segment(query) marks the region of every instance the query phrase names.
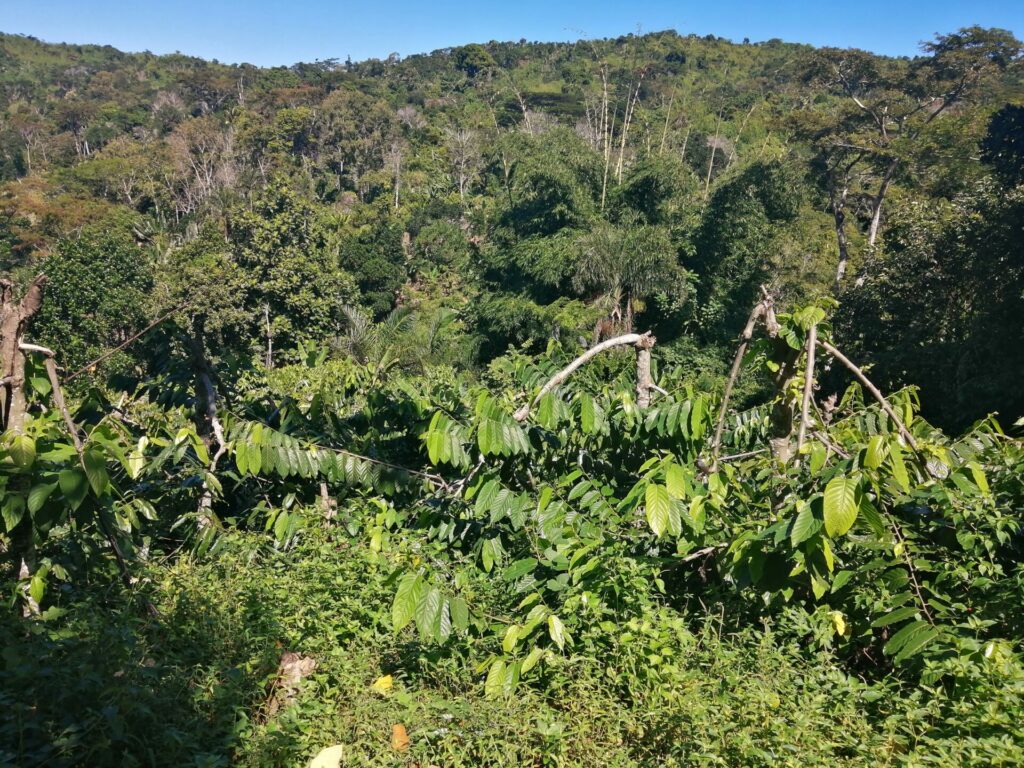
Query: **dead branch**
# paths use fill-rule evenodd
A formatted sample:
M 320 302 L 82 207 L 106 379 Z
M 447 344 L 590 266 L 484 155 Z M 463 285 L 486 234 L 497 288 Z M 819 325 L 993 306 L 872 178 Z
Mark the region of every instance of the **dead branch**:
M 587 362 L 602 352 L 617 346 L 638 345 L 642 342 L 653 344 L 655 339 L 648 332 L 643 334 L 632 333 L 612 338 L 593 346 L 549 379 L 530 403 L 524 405 L 514 413 L 514 418 L 520 422 L 525 421 L 533 407 L 537 405 L 542 398 L 561 384 L 575 371 Z
M 774 301 L 765 288 L 761 286 L 763 297 L 761 301 L 754 307 L 740 336 L 739 343 L 725 387 L 715 432 L 711 445 L 712 459 L 712 472 L 720 450 L 722 436 L 730 397 L 741 368 L 743 359 L 753 335 L 754 328 L 759 320 L 764 319 L 769 329 L 773 334 L 777 332 L 778 326 L 774 314 Z
M 879 404 L 882 409 L 894 422 L 907 443 L 915 452 L 919 452 L 919 448 L 913 436 L 880 391 L 866 376 L 863 371 L 831 344 L 822 340 L 818 340 L 817 344 L 851 371 L 857 380 L 869 391 Z
M 816 323 L 809 329 L 807 342 L 806 357 L 806 365 L 801 412 L 801 421 L 798 434 L 797 454 L 802 448 L 805 441 L 809 420 L 809 409 L 813 385 L 817 331 Z
M 104 353 L 78 370 L 74 372 L 65 378 L 65 382 L 69 381 L 90 370 L 113 355 L 122 350 L 153 328 L 168 319 L 176 312 L 186 307 L 183 305 L 179 305 L 170 310 L 133 335 L 116 347 Z

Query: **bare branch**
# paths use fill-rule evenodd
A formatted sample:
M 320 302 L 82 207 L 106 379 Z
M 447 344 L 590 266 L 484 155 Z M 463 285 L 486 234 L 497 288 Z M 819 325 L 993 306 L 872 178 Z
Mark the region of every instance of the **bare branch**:
M 863 371 L 832 345 L 826 341 L 818 340 L 818 345 L 849 369 L 861 384 L 872 394 L 883 410 L 894 422 L 898 427 L 902 435 L 908 444 L 915 452 L 919 452 L 919 448 L 913 436 L 880 391 L 866 376 Z
M 806 365 L 801 412 L 801 421 L 798 434 L 797 454 L 801 450 L 804 444 L 809 423 L 809 409 L 812 391 L 814 374 L 817 333 L 817 324 L 809 328 L 806 352 Z
M 602 352 L 618 346 L 637 345 L 641 342 L 647 343 L 646 339 L 653 339 L 649 332 L 643 334 L 631 333 L 609 339 L 592 347 L 574 360 L 567 366 L 551 377 L 529 404 L 525 404 L 513 414 L 516 420 L 522 422 L 528 417 L 532 408 L 547 394 L 564 382 L 570 375 L 584 364 Z

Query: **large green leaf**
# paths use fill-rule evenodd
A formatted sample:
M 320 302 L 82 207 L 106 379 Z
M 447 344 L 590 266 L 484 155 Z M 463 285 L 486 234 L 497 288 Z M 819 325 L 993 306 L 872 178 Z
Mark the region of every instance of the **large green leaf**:
M 98 448 L 90 448 L 83 451 L 82 462 L 90 485 L 96 496 L 102 496 L 108 489 L 110 484 L 106 466 L 105 455 Z
M 889 655 L 894 655 L 898 653 L 913 639 L 916 634 L 923 632 L 931 628 L 931 625 L 924 621 L 920 620 L 915 620 L 905 625 L 891 637 L 885 645 L 883 651 Z
M 548 626 L 549 634 L 553 642 L 558 646 L 560 650 L 564 650 L 565 640 L 565 629 L 563 623 L 557 616 L 552 614 L 548 618 Z
M 87 495 L 89 484 L 87 479 L 84 473 L 77 469 L 66 469 L 59 472 L 58 477 L 58 484 L 62 494 L 68 502 L 72 510 L 77 509 L 81 504 Z
M 526 558 L 517 561 L 508 566 L 502 574 L 503 579 L 507 581 L 514 581 L 531 572 L 537 566 L 538 562 L 535 558 Z
M 12 531 L 22 518 L 25 510 L 25 500 L 20 496 L 8 495 L 0 509 L 3 519 L 5 527 L 8 532 Z
M 832 537 L 842 536 L 853 526 L 858 514 L 858 506 L 856 493 L 859 482 L 854 478 L 839 476 L 829 481 L 824 492 L 824 522 L 827 534 Z
M 496 699 L 502 696 L 505 688 L 506 668 L 505 661 L 498 659 L 491 664 L 485 684 L 485 696 L 489 699 Z
M 799 505 L 800 509 L 796 517 L 793 522 L 790 534 L 791 544 L 795 547 L 812 537 L 819 529 L 821 524 L 813 515 L 811 504 L 800 502 Z
M 672 500 L 666 487 L 656 483 L 649 483 L 645 493 L 646 518 L 651 530 L 659 537 L 663 535 L 669 527 L 669 518 L 672 505 Z
M 408 625 L 415 617 L 416 609 L 422 594 L 424 586 L 422 579 L 418 574 L 411 573 L 405 575 L 399 583 L 392 607 L 392 619 L 394 631 L 399 631 Z
M 438 587 L 431 587 L 422 594 L 417 604 L 415 612 L 415 620 L 418 631 L 422 639 L 434 641 L 439 640 L 443 597 Z
M 24 469 L 31 467 L 35 460 L 36 456 L 36 445 L 34 439 L 26 435 L 17 434 L 12 438 L 9 450 L 10 455 L 13 462 L 17 467 Z
M 55 482 L 53 483 L 43 483 L 35 486 L 29 491 L 27 502 L 29 512 L 33 514 L 43 507 L 46 501 L 59 484 Z
M 872 469 L 876 469 L 880 467 L 885 458 L 888 448 L 884 436 L 880 435 L 874 435 L 869 440 L 866 448 L 863 462 L 865 467 Z

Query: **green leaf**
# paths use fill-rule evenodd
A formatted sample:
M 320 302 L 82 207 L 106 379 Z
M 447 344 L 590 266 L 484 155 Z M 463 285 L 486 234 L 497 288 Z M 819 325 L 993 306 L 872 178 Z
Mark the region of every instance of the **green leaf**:
M 680 500 L 685 499 L 688 489 L 688 481 L 686 472 L 681 465 L 674 462 L 668 465 L 666 469 L 666 486 L 669 493 L 672 497 Z
M 524 660 L 521 667 L 521 673 L 525 674 L 531 670 L 537 664 L 544 654 L 544 650 L 539 647 L 534 647 Z
M 797 502 L 800 509 L 793 523 L 790 534 L 791 545 L 795 547 L 812 537 L 820 528 L 820 524 L 813 514 L 812 508 L 810 504 L 803 502 Z
M 31 578 L 29 588 L 29 596 L 35 601 L 37 605 L 42 603 L 46 588 L 46 583 L 45 578 L 42 574 L 38 573 Z
M 646 519 L 651 529 L 658 537 L 662 536 L 669 526 L 669 518 L 671 506 L 671 498 L 666 487 L 655 483 L 649 483 L 645 493 Z
M 241 475 L 246 475 L 248 472 L 248 461 L 249 453 L 247 444 L 243 442 L 238 442 L 235 446 L 234 451 L 236 468 Z
M 992 494 L 984 472 L 979 464 L 975 461 L 971 461 L 968 465 L 975 483 L 984 495 L 988 496 Z
M 834 478 L 827 484 L 824 494 L 824 525 L 829 536 L 836 537 L 845 534 L 852 526 L 856 520 L 858 513 L 858 506 L 856 493 L 858 485 L 857 479 L 839 476 Z
M 810 456 L 809 469 L 812 475 L 817 474 L 824 465 L 827 457 L 827 450 L 822 443 L 816 441 L 811 444 L 810 451 Z
M 891 655 L 899 653 L 907 643 L 911 641 L 916 634 L 927 630 L 931 627 L 926 621 L 916 620 L 906 625 L 890 638 L 883 648 L 884 653 Z
M 508 566 L 505 570 L 502 576 L 505 581 L 514 581 L 531 572 L 537 566 L 538 562 L 535 558 L 526 558 L 517 561 Z
M 563 623 L 556 615 L 553 614 L 548 617 L 548 628 L 549 634 L 553 642 L 558 646 L 560 650 L 564 650 L 565 640 L 565 631 Z
M 502 558 L 503 550 L 499 538 L 485 539 L 481 547 L 481 557 L 485 572 L 490 573 L 493 567 L 496 562 L 500 563 Z
M 415 616 L 417 606 L 424 586 L 421 577 L 415 573 L 410 573 L 405 575 L 399 583 L 392 607 L 392 617 L 393 627 L 396 632 L 401 630 L 409 624 Z
M 884 436 L 880 435 L 874 435 L 869 439 L 868 444 L 865 450 L 864 461 L 864 466 L 870 469 L 876 469 L 880 467 L 885 458 L 887 451 L 887 447 Z
M 514 649 L 519 639 L 519 634 L 522 629 L 519 625 L 511 625 L 507 627 L 505 635 L 502 642 L 502 648 L 505 653 L 511 653 Z
M 28 509 L 30 513 L 35 514 L 45 503 L 49 497 L 57 487 L 59 483 L 53 483 L 36 485 L 29 491 L 27 502 Z
M 917 615 L 919 611 L 917 607 L 906 606 L 895 610 L 879 618 L 872 622 L 871 626 L 877 628 L 882 627 L 908 619 Z
M 109 489 L 109 476 L 106 469 L 105 456 L 100 450 L 89 448 L 84 451 L 82 460 L 86 475 L 94 493 L 98 497 L 103 495 Z
M 595 406 L 593 398 L 588 394 L 584 393 L 580 395 L 580 404 L 581 426 L 585 434 L 593 434 L 595 431 Z
M 12 531 L 22 518 L 25 510 L 25 503 L 23 498 L 19 496 L 9 495 L 3 502 L 2 511 L 2 515 L 5 527 L 8 532 Z
M 58 477 L 58 484 L 61 492 L 70 505 L 72 510 L 76 510 L 81 504 L 87 495 L 88 489 L 88 482 L 86 476 L 79 469 L 66 469 L 59 472 Z
M 902 649 L 894 658 L 894 663 L 898 664 L 918 653 L 928 644 L 941 634 L 941 629 L 930 626 L 923 631 L 915 633 L 907 640 Z
M 450 611 L 452 624 L 457 631 L 464 632 L 468 629 L 469 621 L 469 615 L 468 606 L 465 600 L 460 597 L 454 597 L 450 603 Z
M 415 618 L 417 629 L 421 637 L 425 640 L 437 641 L 439 639 L 442 602 L 442 596 L 440 590 L 436 587 L 431 587 L 421 596 L 416 607 Z
M 289 514 L 285 511 L 281 509 L 276 518 L 274 528 L 275 539 L 279 542 L 284 542 L 287 534 L 290 522 L 291 522 Z
M 485 696 L 489 699 L 497 699 L 503 695 L 505 685 L 506 669 L 506 665 L 503 660 L 497 659 L 491 664 L 485 684 Z
M 10 445 L 9 452 L 13 462 L 18 468 L 25 469 L 31 467 L 35 460 L 36 456 L 36 445 L 34 439 L 26 435 L 17 434 L 13 438 Z
M 908 473 L 903 459 L 903 455 L 898 440 L 894 438 L 891 442 L 890 446 L 889 457 L 893 476 L 901 490 L 905 493 L 909 493 L 910 489 L 910 485 Z

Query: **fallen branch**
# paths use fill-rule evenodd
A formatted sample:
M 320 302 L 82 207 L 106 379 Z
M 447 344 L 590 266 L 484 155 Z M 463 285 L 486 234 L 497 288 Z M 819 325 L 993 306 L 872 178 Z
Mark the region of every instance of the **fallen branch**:
M 549 379 L 530 403 L 524 405 L 514 413 L 514 418 L 521 423 L 528 417 L 532 408 L 536 406 L 543 397 L 561 384 L 575 371 L 587 362 L 602 352 L 615 347 L 628 345 L 653 344 L 653 336 L 649 332 L 642 334 L 632 333 L 613 338 L 600 343 L 589 349 Z
M 857 380 L 869 391 L 879 404 L 884 412 L 892 419 L 908 444 L 915 452 L 919 452 L 919 448 L 913 436 L 880 391 L 866 376 L 863 371 L 832 345 L 825 341 L 819 340 L 817 344 L 851 371 Z

